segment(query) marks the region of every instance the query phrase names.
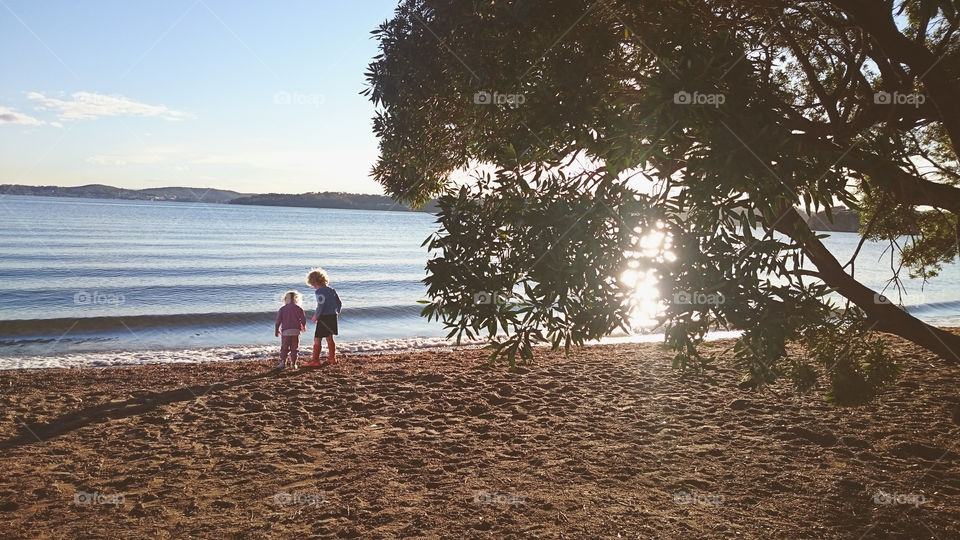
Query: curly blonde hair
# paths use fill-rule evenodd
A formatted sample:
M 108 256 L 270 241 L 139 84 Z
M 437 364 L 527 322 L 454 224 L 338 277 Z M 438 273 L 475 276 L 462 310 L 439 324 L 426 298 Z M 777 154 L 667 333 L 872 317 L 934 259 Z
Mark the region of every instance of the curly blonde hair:
M 329 278 L 327 272 L 323 269 L 319 267 L 310 269 L 312 270 L 307 274 L 306 279 L 307 284 L 313 286 L 326 286 L 329 282 Z
M 283 296 L 283 300 L 284 304 L 288 304 L 292 302 L 298 305 L 301 305 L 302 296 L 297 290 L 291 290 L 286 292 Z

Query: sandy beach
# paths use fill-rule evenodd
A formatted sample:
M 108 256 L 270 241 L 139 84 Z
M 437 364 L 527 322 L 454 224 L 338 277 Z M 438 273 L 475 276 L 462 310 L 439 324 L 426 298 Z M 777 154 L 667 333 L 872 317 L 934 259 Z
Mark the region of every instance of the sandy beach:
M 214 538 L 396 537 L 503 538 L 960 538 L 960 370 L 903 341 L 889 341 L 909 367 L 899 383 L 874 406 L 858 409 L 831 409 L 818 393 L 800 397 L 784 386 L 762 395 L 740 391 L 734 371 L 723 366 L 716 385 L 683 381 L 670 367 L 670 354 L 655 344 L 591 346 L 569 355 L 540 353 L 535 363 L 512 373 L 505 366 L 487 367 L 483 351 L 428 351 L 398 355 L 345 357 L 339 365 L 318 370 L 272 371 L 273 361 L 1 372 L 2 418 L 0 425 L 0 529 L 5 537 Z M 722 351 L 729 342 L 714 342 L 708 348 Z

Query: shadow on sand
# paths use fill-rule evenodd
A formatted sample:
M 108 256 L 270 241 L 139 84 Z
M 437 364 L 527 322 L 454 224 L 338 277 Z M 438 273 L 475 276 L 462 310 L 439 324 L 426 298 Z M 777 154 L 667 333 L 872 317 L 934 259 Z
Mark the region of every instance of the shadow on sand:
M 64 414 L 48 422 L 28 424 L 18 420 L 20 424 L 20 434 L 0 442 L 0 449 L 14 448 L 30 444 L 43 442 L 90 425 L 101 423 L 111 419 L 118 419 L 147 413 L 161 406 L 179 402 L 193 401 L 202 396 L 213 394 L 217 391 L 239 387 L 265 379 L 278 377 L 290 377 L 305 373 L 310 370 L 300 370 L 292 372 L 273 369 L 263 373 L 246 376 L 230 381 L 179 388 L 167 391 L 150 393 L 120 402 L 109 402 Z

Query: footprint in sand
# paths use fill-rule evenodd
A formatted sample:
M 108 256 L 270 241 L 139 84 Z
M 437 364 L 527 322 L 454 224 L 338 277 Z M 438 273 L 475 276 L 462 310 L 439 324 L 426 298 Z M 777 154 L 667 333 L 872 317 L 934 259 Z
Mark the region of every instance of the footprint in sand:
M 891 453 L 896 456 L 903 458 L 909 458 L 913 457 L 922 459 L 928 461 L 954 461 L 958 456 L 956 453 L 947 449 L 918 443 L 913 443 L 905 442 L 896 445 L 891 449 Z

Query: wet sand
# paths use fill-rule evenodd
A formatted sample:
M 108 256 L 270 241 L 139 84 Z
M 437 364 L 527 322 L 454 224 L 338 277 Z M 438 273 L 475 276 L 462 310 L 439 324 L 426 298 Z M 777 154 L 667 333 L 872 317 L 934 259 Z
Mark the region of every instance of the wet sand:
M 798 396 L 785 386 L 760 395 L 738 390 L 736 374 L 722 363 L 717 385 L 683 380 L 670 367 L 670 354 L 655 344 L 589 346 L 566 357 L 542 352 L 533 364 L 512 373 L 505 366 L 487 367 L 484 351 L 428 351 L 397 355 L 345 357 L 336 368 L 275 372 L 270 361 L 0 372 L 0 530 L 5 537 L 215 538 L 389 537 L 588 538 L 959 538 L 960 522 L 960 370 L 910 344 L 889 341 L 909 367 L 897 385 L 872 407 L 838 410 L 825 404 L 820 393 Z M 708 346 L 718 352 L 730 344 L 719 341 Z

